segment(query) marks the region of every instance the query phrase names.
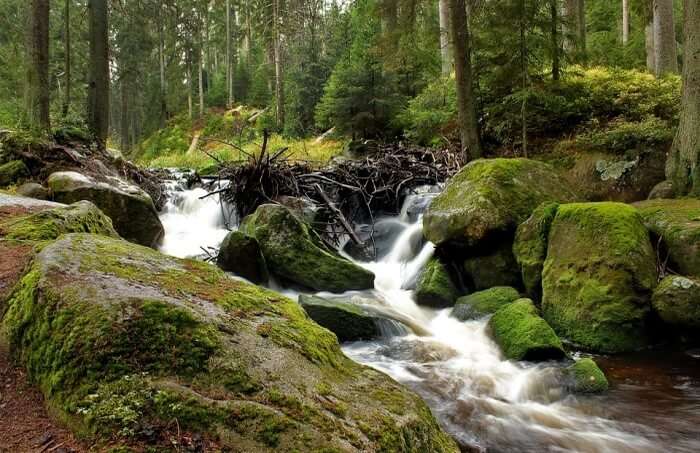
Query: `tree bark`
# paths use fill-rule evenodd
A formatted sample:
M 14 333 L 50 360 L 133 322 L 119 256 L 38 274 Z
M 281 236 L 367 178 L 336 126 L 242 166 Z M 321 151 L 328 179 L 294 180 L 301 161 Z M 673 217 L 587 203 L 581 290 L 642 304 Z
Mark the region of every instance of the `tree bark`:
M 274 52 L 275 76 L 276 117 L 276 123 L 278 128 L 284 127 L 285 117 L 284 102 L 284 89 L 282 53 L 282 48 L 280 26 L 280 0 L 273 0 L 273 4 Z
M 458 105 L 458 118 L 462 152 L 465 162 L 482 156 L 479 136 L 472 82 L 470 41 L 465 0 L 449 0 L 451 37 L 453 42 L 452 48 L 454 59 L 455 77 Z
M 71 72 L 72 68 L 71 58 L 72 49 L 71 38 L 70 15 L 70 8 L 71 0 L 65 0 L 64 15 L 64 22 L 65 56 L 64 60 L 65 82 L 65 94 L 62 111 L 64 117 L 68 114 L 71 102 L 72 80 L 72 76 Z
M 129 114 L 129 82 L 125 73 L 120 80 L 121 102 L 121 119 L 119 124 L 120 128 L 121 150 L 124 155 L 128 154 L 130 150 L 130 127 Z
M 645 30 L 645 38 L 646 60 L 646 66 L 648 71 L 653 74 L 656 72 L 655 53 L 654 31 L 653 22 L 646 25 Z
M 231 14 L 231 4 L 230 0 L 226 0 L 226 75 L 227 97 L 227 104 L 229 108 L 233 106 L 234 99 L 233 98 L 233 59 L 232 54 L 233 50 L 232 39 Z
M 89 16 L 90 58 L 90 71 L 88 89 L 88 125 L 101 148 L 105 147 L 109 129 L 110 101 L 109 103 L 110 90 L 108 23 L 108 2 L 104 0 L 89 0 L 88 4 Z
M 586 31 L 585 4 L 584 0 L 564 0 L 563 18 L 564 44 L 565 51 L 574 55 L 574 61 L 585 63 L 586 59 Z
M 552 79 L 556 81 L 560 79 L 561 68 L 560 57 L 559 19 L 558 0 L 550 0 L 551 28 L 551 43 L 552 65 Z
M 675 34 L 673 10 L 673 0 L 653 0 L 653 21 L 655 56 L 655 74 L 660 77 L 668 73 L 678 73 L 677 52 Z
M 693 196 L 700 196 L 700 0 L 684 0 L 684 26 L 685 58 L 683 72 L 683 84 L 682 107 L 679 126 L 667 163 L 666 173 L 668 178 L 672 183 L 677 196 L 689 194 Z
M 622 42 L 625 46 L 629 43 L 630 25 L 630 9 L 629 0 L 622 0 Z
M 164 19 L 162 16 L 159 20 L 159 77 L 160 101 L 160 129 L 165 128 L 167 117 L 167 84 L 166 73 L 165 50 L 165 40 Z
M 439 8 L 439 21 L 440 45 L 442 74 L 446 76 L 452 72 L 452 65 L 450 47 L 449 26 L 449 9 L 448 0 L 439 0 L 438 6 Z
M 27 75 L 25 99 L 27 116 L 30 127 L 47 132 L 50 130 L 50 97 L 49 74 L 49 15 L 50 11 L 49 0 L 32 0 L 29 14 L 27 43 L 30 62 L 27 67 Z

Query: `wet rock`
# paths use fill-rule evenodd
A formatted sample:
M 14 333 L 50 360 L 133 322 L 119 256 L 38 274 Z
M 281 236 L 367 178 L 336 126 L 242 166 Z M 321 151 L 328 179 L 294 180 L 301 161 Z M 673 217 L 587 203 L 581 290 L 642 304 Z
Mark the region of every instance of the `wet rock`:
M 255 213 L 245 218 L 241 226 L 240 231 L 257 239 L 271 273 L 291 282 L 319 291 L 341 292 L 373 288 L 374 283 L 374 274 L 343 258 L 335 252 L 326 248 L 310 227 L 293 214 L 289 209 L 279 205 L 266 204 L 259 207 Z
M 686 199 L 660 199 L 644 201 L 633 204 L 639 211 L 647 228 L 652 232 L 655 238 L 660 238 L 662 243 L 661 258 L 665 261 L 668 255 L 668 264 L 671 269 L 682 275 L 700 277 L 700 200 L 690 198 Z
M 24 178 L 28 177 L 30 173 L 29 170 L 22 160 L 14 160 L 1 165 L 0 166 L 0 187 L 8 186 L 16 183 Z
M 311 224 L 315 221 L 320 209 L 312 200 L 303 197 L 280 196 L 275 201 L 288 208 L 299 218 L 306 223 Z
M 72 203 L 82 200 L 87 200 L 93 203 L 112 219 L 115 228 L 123 238 L 136 243 L 154 248 L 160 243 L 164 234 L 164 230 L 155 207 L 151 198 L 146 192 L 135 186 L 113 177 L 107 178 L 108 182 L 98 181 L 91 177 L 75 172 L 57 172 L 50 175 L 48 179 L 48 185 L 55 201 L 63 203 Z
M 257 284 L 267 283 L 269 280 L 269 275 L 266 263 L 259 244 L 255 238 L 238 231 L 232 231 L 225 238 L 221 245 L 217 259 L 217 264 L 221 269 L 231 272 Z
M 674 197 L 675 192 L 671 181 L 666 180 L 659 183 L 653 187 L 648 196 L 648 199 L 670 199 Z
M 565 369 L 571 381 L 572 390 L 577 393 L 601 393 L 607 391 L 609 387 L 608 381 L 605 375 L 592 358 L 584 358 L 576 361 L 573 365 Z
M 542 203 L 556 201 L 560 202 L 573 201 L 577 196 L 567 181 L 557 175 L 556 171 L 547 164 L 526 159 L 481 159 L 469 163 L 448 183 L 444 191 L 434 199 L 423 218 L 424 230 L 427 239 L 439 245 L 451 242 L 473 248 L 492 235 L 507 232 L 513 233 L 518 225 L 527 219 L 535 208 Z
M 428 263 L 419 279 L 415 293 L 415 300 L 420 305 L 437 308 L 443 308 L 453 306 L 459 294 L 458 290 L 453 283 L 448 271 L 444 264 L 440 262 L 437 258 L 433 258 Z
M 494 313 L 503 307 L 517 300 L 521 297 L 518 291 L 511 287 L 505 287 L 495 287 L 481 291 L 459 298 L 456 302 L 451 314 L 451 316 L 463 321 L 468 320 L 477 319 Z
M 464 270 L 474 290 L 482 290 L 497 286 L 505 286 L 522 287 L 521 275 L 515 258 L 513 254 L 512 243 L 505 239 L 504 241 L 496 245 L 484 254 L 472 254 L 464 260 L 463 265 Z
M 170 257 L 123 240 L 90 234 L 69 234 L 43 247 L 11 296 L 0 326 L 11 348 L 58 417 L 70 419 L 93 435 L 95 442 L 115 444 L 138 442 L 141 430 L 159 432 L 170 429 L 175 418 L 182 433 L 195 438 L 213 439 L 222 450 L 270 451 L 380 451 L 393 449 L 395 438 L 405 441 L 405 451 L 458 452 L 453 440 L 441 430 L 423 400 L 381 373 L 355 363 L 344 356 L 334 335 L 310 321 L 298 304 L 273 292 L 233 279 L 210 264 Z M 114 412 L 115 403 L 123 410 Z
M 377 339 L 382 335 L 378 325 L 379 319 L 364 309 L 352 303 L 330 300 L 314 296 L 300 295 L 299 302 L 310 318 L 320 325 L 335 333 L 340 342 L 367 340 Z
M 18 195 L 41 200 L 47 200 L 50 198 L 48 189 L 36 183 L 25 183 L 18 187 L 16 191 Z
M 517 227 L 513 249 L 514 256 L 521 271 L 522 280 L 527 294 L 535 301 L 541 300 L 542 294 L 542 273 L 547 253 L 547 246 L 550 227 L 559 206 L 557 203 L 546 203 L 539 206 L 527 220 Z
M 696 278 L 689 278 L 681 276 L 668 276 L 662 280 L 654 291 L 652 299 L 652 305 L 656 312 L 663 321 L 669 325 L 687 328 L 700 328 L 700 280 Z
M 651 292 L 656 284 L 656 258 L 646 229 L 638 212 L 631 206 L 619 203 L 579 203 L 560 205 L 550 229 L 547 256 L 544 266 L 542 308 L 544 317 L 560 335 L 591 350 L 612 353 L 632 350 L 648 344 L 645 320 L 650 311 Z
M 545 320 L 540 317 L 538 310 L 530 299 L 520 299 L 498 310 L 490 319 L 488 325 L 491 334 L 507 358 L 514 360 L 538 361 L 555 360 L 566 357 L 562 343 L 554 331 Z

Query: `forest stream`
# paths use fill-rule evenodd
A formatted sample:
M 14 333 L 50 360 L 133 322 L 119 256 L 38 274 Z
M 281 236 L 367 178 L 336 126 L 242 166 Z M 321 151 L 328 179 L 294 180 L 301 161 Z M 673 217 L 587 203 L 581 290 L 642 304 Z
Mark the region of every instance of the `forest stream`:
M 402 323 L 386 322 L 381 340 L 343 344 L 343 351 L 354 360 L 382 371 L 420 394 L 445 429 L 455 437 L 465 451 L 515 451 L 652 452 L 700 452 L 700 348 L 674 353 L 660 349 L 618 356 L 596 356 L 597 360 L 611 381 L 611 391 L 599 396 L 571 395 L 562 381 L 562 363 L 550 362 L 535 364 L 505 360 L 498 347 L 487 334 L 487 319 L 463 322 L 449 316 L 449 310 L 435 310 L 418 306 L 413 299 L 412 285 L 435 250 L 433 244 L 423 242 L 421 216 L 406 212 L 408 206 L 425 206 L 416 199 L 434 197 L 433 189 L 407 197 L 400 216 L 380 219 L 376 223 L 390 223 L 393 234 L 379 239 L 381 248 L 389 251 L 374 262 L 354 262 L 376 273 L 374 290 L 341 294 L 320 293 L 321 297 L 349 299 Z M 171 197 L 161 216 L 166 235 L 161 250 L 177 257 L 202 255 L 208 247 L 217 247 L 230 229 L 237 226 L 233 208 L 220 204 L 218 197 L 200 198 L 208 192 L 200 188 L 187 189 L 180 180 L 169 181 Z M 294 299 L 300 294 L 271 280 L 270 287 Z

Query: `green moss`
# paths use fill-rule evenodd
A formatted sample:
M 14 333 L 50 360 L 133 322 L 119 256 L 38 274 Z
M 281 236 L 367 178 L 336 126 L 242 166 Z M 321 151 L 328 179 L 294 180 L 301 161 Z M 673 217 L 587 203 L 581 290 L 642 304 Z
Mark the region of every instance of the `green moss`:
M 261 247 L 266 261 L 271 272 L 282 278 L 319 291 L 342 292 L 350 290 L 368 289 L 373 287 L 374 275 L 370 272 L 341 257 L 335 253 L 321 246 L 320 241 L 305 223 L 299 220 L 288 208 L 278 205 L 262 205 L 253 214 L 245 218 L 241 228 L 242 232 L 257 239 Z
M 651 291 L 656 283 L 656 259 L 646 230 L 639 215 L 633 207 L 619 203 L 585 203 L 561 205 L 551 226 L 547 258 L 543 272 L 543 296 L 542 307 L 545 318 L 559 334 L 584 347 L 603 352 L 617 352 L 635 349 L 646 344 L 645 320 L 649 312 Z
M 537 309 L 530 299 L 519 299 L 497 311 L 490 319 L 488 326 L 495 340 L 501 348 L 505 356 L 509 359 L 535 361 L 564 358 L 565 354 L 562 344 L 552 328 L 540 317 Z
M 696 278 L 690 278 L 679 276 L 668 276 L 662 280 L 654 291 L 652 299 L 652 305 L 656 312 L 663 321 L 669 325 L 692 329 L 700 327 L 700 281 Z
M 320 325 L 335 333 L 340 342 L 367 340 L 379 337 L 381 333 L 376 324 L 376 318 L 359 307 L 351 303 L 329 300 L 314 296 L 300 295 L 299 302 L 311 319 Z
M 0 166 L 0 187 L 4 187 L 15 183 L 24 178 L 29 176 L 30 172 L 22 160 L 14 160 L 1 165 Z
M 419 280 L 415 293 L 416 302 L 421 305 L 440 308 L 452 306 L 459 295 L 459 293 L 453 282 L 445 265 L 437 258 L 433 258 L 427 264 Z
M 537 207 L 530 217 L 517 227 L 513 249 L 515 258 L 521 270 L 522 278 L 527 294 L 536 301 L 540 300 L 542 296 L 541 278 L 544 265 L 547 254 L 547 247 L 550 227 L 559 207 L 558 203 L 544 203 Z
M 502 287 L 494 287 L 487 290 L 480 291 L 458 299 L 450 315 L 461 320 L 477 319 L 481 317 L 493 314 L 501 308 L 519 299 L 520 295 L 518 291 L 511 287 L 500 286 Z
M 608 390 L 609 384 L 605 375 L 591 358 L 584 358 L 577 361 L 567 369 L 572 381 L 573 390 L 578 393 L 600 393 Z

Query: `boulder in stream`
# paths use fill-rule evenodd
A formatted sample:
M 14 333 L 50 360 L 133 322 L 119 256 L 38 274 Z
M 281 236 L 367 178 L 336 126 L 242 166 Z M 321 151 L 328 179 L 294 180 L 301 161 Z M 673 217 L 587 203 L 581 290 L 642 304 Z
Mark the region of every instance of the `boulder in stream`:
M 648 233 L 637 210 L 629 205 L 611 202 L 599 203 L 580 203 L 560 205 L 550 228 L 547 253 L 542 279 L 543 291 L 542 308 L 544 317 L 560 335 L 590 350 L 611 353 L 629 351 L 646 345 L 648 341 L 645 322 L 650 310 L 651 293 L 657 282 L 656 258 Z
M 654 291 L 652 298 L 652 305 L 656 312 L 663 321 L 670 325 L 689 329 L 700 328 L 700 279 L 673 275 L 666 277 L 662 280 Z
M 459 298 L 456 302 L 450 316 L 463 321 L 481 318 L 493 314 L 503 307 L 521 298 L 519 292 L 512 287 L 500 286 L 481 291 Z
M 344 258 L 326 247 L 312 229 L 284 206 L 271 204 L 259 206 L 255 212 L 244 219 L 240 231 L 257 239 L 271 273 L 288 281 L 319 291 L 328 291 L 337 293 L 353 290 L 371 289 L 374 284 L 374 274 Z
M 529 297 L 536 301 L 540 301 L 542 296 L 542 273 L 547 254 L 548 239 L 550 227 L 559 206 L 557 203 L 544 203 L 537 207 L 531 216 L 517 228 L 513 248 L 514 256 L 521 271 L 522 281 Z
M 572 390 L 577 393 L 601 393 L 607 391 L 609 387 L 608 381 L 605 375 L 592 358 L 584 358 L 578 360 L 572 365 L 565 370 L 570 378 Z
M 310 318 L 320 325 L 335 333 L 340 342 L 367 340 L 375 339 L 381 336 L 381 331 L 378 325 L 380 319 L 355 304 L 341 301 L 330 300 L 315 296 L 305 295 L 299 295 L 299 302 Z
M 511 286 L 521 288 L 522 284 L 521 275 L 515 258 L 513 253 L 512 244 L 510 240 L 505 239 L 497 244 L 493 244 L 487 249 L 483 249 L 478 252 L 470 252 L 463 262 L 463 268 L 467 279 L 472 289 L 479 291 L 498 286 Z
M 232 272 L 256 284 L 263 284 L 269 282 L 269 275 L 266 262 L 258 242 L 255 238 L 247 235 L 239 231 L 232 231 L 225 238 L 221 245 L 217 259 L 217 265 L 223 270 Z
M 415 300 L 420 305 L 436 308 L 443 308 L 453 306 L 455 301 L 458 297 L 459 293 L 453 282 L 445 265 L 438 258 L 432 258 L 427 264 L 420 277 L 415 292 Z
M 0 328 L 14 356 L 26 369 L 28 378 L 41 389 L 53 413 L 99 445 L 167 448 L 175 419 L 180 430 L 224 450 L 267 452 L 320 451 L 381 451 L 434 452 L 458 452 L 456 444 L 440 428 L 423 400 L 382 373 L 345 358 L 334 335 L 310 321 L 298 304 L 278 294 L 232 278 L 208 263 L 174 258 L 120 239 L 92 234 L 67 234 L 52 242 L 35 243 L 40 250 L 6 302 Z
M 164 230 L 151 197 L 144 191 L 138 187 L 115 177 L 105 177 L 105 181 L 98 181 L 91 177 L 72 171 L 52 173 L 48 179 L 48 185 L 54 200 L 63 203 L 72 203 L 82 200 L 87 200 L 93 203 L 112 219 L 115 228 L 122 237 L 132 242 L 154 248 L 159 244 L 163 237 Z
M 494 339 L 508 359 L 514 360 L 537 361 L 556 360 L 566 357 L 562 343 L 554 331 L 545 320 L 540 317 L 538 309 L 530 299 L 520 299 L 512 303 L 506 305 L 495 313 L 489 321 L 488 326 Z

